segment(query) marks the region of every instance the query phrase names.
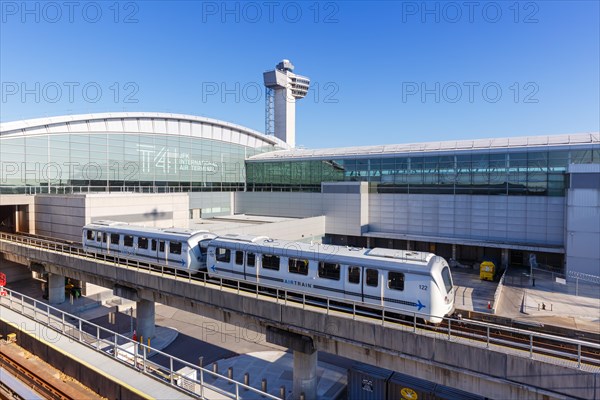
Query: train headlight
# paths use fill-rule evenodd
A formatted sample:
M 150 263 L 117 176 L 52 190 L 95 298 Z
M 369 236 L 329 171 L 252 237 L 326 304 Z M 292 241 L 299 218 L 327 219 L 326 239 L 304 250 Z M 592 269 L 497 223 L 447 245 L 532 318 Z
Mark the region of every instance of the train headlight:
M 445 300 L 444 298 L 445 304 L 450 304 L 451 300 L 449 297 L 450 296 L 445 296 Z

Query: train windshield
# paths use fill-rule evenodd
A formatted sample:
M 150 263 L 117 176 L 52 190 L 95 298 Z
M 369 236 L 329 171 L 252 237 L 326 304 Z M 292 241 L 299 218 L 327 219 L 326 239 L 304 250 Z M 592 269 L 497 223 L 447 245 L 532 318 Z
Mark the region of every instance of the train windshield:
M 453 286 L 453 284 L 451 276 L 449 267 L 444 267 L 441 272 L 446 291 L 448 293 L 452 290 Z

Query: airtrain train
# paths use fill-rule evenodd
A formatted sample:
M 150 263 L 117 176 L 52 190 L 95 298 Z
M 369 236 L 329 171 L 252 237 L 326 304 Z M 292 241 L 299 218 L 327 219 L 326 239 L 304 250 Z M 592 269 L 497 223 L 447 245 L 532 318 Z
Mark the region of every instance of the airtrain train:
M 452 313 L 454 308 L 454 289 L 449 266 L 443 258 L 430 253 L 380 248 L 369 249 L 296 242 L 273 239 L 263 236 L 226 235 L 218 237 L 208 231 L 146 228 L 113 221 L 98 221 L 83 227 L 82 241 L 85 251 L 123 256 L 143 261 L 163 264 L 175 269 L 184 269 L 191 272 L 206 271 L 212 277 L 232 279 L 286 288 L 294 292 L 318 295 L 369 305 L 378 305 L 397 313 L 418 316 L 429 322 L 440 323 L 443 317 Z
M 206 258 L 208 242 L 217 236 L 205 230 L 195 230 L 175 228 L 161 229 L 137 226 L 122 222 L 99 220 L 83 227 L 82 242 L 83 246 L 86 251 L 116 256 L 117 255 L 145 262 L 163 264 L 173 268 L 195 272 L 206 267 Z

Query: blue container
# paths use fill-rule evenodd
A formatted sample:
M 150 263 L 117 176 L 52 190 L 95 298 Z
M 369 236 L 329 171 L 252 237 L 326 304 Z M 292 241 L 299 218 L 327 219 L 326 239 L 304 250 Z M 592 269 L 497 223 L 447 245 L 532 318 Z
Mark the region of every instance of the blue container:
M 391 371 L 360 363 L 356 363 L 348 371 L 348 400 L 382 400 L 386 399 L 387 393 L 386 389 L 387 383 L 393 372 Z

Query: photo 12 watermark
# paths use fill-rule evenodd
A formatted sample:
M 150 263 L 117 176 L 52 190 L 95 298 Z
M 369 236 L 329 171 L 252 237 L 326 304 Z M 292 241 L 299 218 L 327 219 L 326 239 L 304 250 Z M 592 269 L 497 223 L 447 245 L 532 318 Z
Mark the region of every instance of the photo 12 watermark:
M 486 1 L 482 2 L 478 1 L 403 1 L 401 5 L 401 23 L 417 22 L 422 23 L 447 23 L 451 24 L 460 23 L 498 23 L 502 21 L 508 21 L 513 23 L 534 24 L 539 22 L 539 14 L 540 8 L 538 2 L 508 1 Z
M 265 102 L 266 98 L 266 91 L 262 82 L 202 82 L 201 89 L 202 99 L 202 103 L 214 102 L 229 103 L 227 102 L 240 103 L 254 103 Z M 339 85 L 335 82 L 311 82 L 306 95 L 303 101 L 309 100 L 315 103 L 330 104 L 335 104 L 340 102 L 338 95 L 340 91 Z M 295 102 L 297 99 L 291 86 L 285 90 L 276 91 L 274 95 L 284 97 L 286 101 Z
M 97 103 L 102 100 L 117 103 L 139 103 L 138 95 L 140 90 L 139 85 L 135 82 L 111 82 L 106 84 L 92 81 L 84 82 L 77 82 L 73 81 L 63 82 L 29 82 L 3 81 L 0 86 L 0 95 L 1 103 L 5 104 L 10 102 L 31 103 L 50 103 L 52 104 L 61 102 L 72 103 Z
M 139 3 L 131 1 L 51 1 L 0 1 L 0 19 L 3 24 L 16 23 L 45 23 L 49 24 L 64 23 L 94 23 L 107 22 L 129 24 L 139 23 Z
M 517 103 L 534 104 L 539 103 L 538 95 L 540 90 L 539 85 L 535 82 L 513 82 L 509 84 L 503 84 L 492 81 L 483 82 L 473 81 L 469 81 L 459 82 L 455 81 L 445 82 L 402 82 L 401 91 L 402 103 L 418 102 L 425 103 L 497 103 L 503 100 Z
M 304 22 L 328 24 L 334 24 L 339 22 L 339 14 L 340 8 L 338 2 L 326 1 L 301 2 L 289 1 L 265 1 L 261 2 L 253 1 L 201 1 L 201 23 L 215 22 L 226 23 L 245 23 L 249 24 L 262 23 L 297 23 Z

